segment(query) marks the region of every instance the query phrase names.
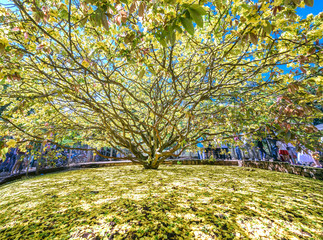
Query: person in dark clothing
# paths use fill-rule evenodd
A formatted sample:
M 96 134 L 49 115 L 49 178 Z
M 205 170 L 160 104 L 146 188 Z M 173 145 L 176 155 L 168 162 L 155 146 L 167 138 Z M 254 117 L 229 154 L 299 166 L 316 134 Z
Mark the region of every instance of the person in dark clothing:
M 22 157 L 18 157 L 15 163 L 15 164 L 12 169 L 10 173 L 12 175 L 15 173 L 20 173 L 23 168 L 23 162 L 24 158 Z
M 205 150 L 206 159 L 209 159 L 211 157 L 212 153 L 212 147 L 210 143 L 209 145 Z
M 0 172 L 1 172 L 7 169 L 9 164 L 9 158 L 6 158 L 3 163 L 0 164 Z
M 11 175 L 18 172 L 19 174 L 23 168 L 23 164 L 25 156 L 25 152 L 23 152 L 18 149 L 16 151 L 16 159 L 15 163 L 10 172 Z
M 257 144 L 257 146 L 259 150 L 260 156 L 260 160 L 264 161 L 266 156 L 266 151 L 265 153 L 264 147 L 262 141 L 258 141 Z
M 238 160 L 242 160 L 242 156 L 241 151 L 238 145 L 237 147 L 236 145 L 235 150 Z
M 17 155 L 17 149 L 13 148 L 11 148 L 10 151 L 10 158 L 9 167 L 8 171 L 11 172 L 13 167 L 14 167 L 15 163 L 16 163 Z
M 235 147 L 235 150 L 238 160 L 242 160 L 242 156 L 240 148 L 237 144 Z M 234 139 L 236 142 L 238 144 L 240 140 L 239 137 L 235 137 Z
M 229 154 L 229 150 L 228 146 L 224 143 L 222 143 L 221 146 L 221 150 L 222 154 L 220 155 L 221 159 L 225 160 L 226 159 L 231 159 L 231 155 Z
M 12 149 L 9 149 L 7 153 L 6 152 L 6 157 L 4 162 L 0 165 L 0 170 L 1 172 L 4 171 L 6 172 L 9 171 L 11 161 L 12 155 L 13 157 L 13 153 Z
M 273 141 L 272 150 L 272 154 L 274 161 L 278 161 L 278 152 L 277 139 L 273 139 L 272 143 Z
M 10 161 L 11 156 L 12 158 L 13 152 L 12 147 L 11 150 L 10 148 L 6 154 L 6 159 L 9 159 Z
M 216 146 L 214 153 L 216 159 L 221 159 L 221 148 L 217 147 Z

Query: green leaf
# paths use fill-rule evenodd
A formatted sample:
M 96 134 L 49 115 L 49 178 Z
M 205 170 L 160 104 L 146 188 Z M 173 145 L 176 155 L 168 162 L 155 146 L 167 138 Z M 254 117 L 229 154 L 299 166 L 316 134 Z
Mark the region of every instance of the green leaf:
M 180 26 L 175 25 L 174 28 L 177 32 L 182 33 L 182 30 Z
M 258 43 L 258 39 L 257 35 L 253 33 L 249 33 L 249 37 L 251 42 L 256 45 Z
M 270 35 L 272 31 L 272 27 L 269 21 L 266 21 L 266 26 L 263 27 L 264 31 L 268 34 Z
M 206 15 L 207 13 L 207 11 L 201 6 L 197 4 L 194 4 L 190 6 L 190 8 L 195 10 L 196 11 L 201 15 Z
M 97 11 L 95 15 L 95 21 L 96 25 L 95 23 L 96 26 L 101 26 L 102 24 L 102 15 L 101 11 Z
M 286 139 L 288 142 L 291 138 L 291 132 L 289 130 L 286 135 Z
M 304 0 L 305 4 L 310 7 L 313 7 L 314 3 L 314 0 Z
M 218 0 L 215 1 L 216 8 L 221 10 L 223 8 L 223 4 L 222 1 Z
M 192 8 L 187 9 L 189 10 L 190 15 L 193 19 L 196 24 L 200 27 L 202 28 L 203 26 L 203 20 L 202 15 L 198 14 L 200 13 L 198 12 Z
M 108 31 L 109 30 L 109 26 L 106 15 L 104 13 L 101 15 L 102 19 L 102 26 Z
M 245 3 L 240 5 L 240 6 L 246 10 L 249 10 L 249 5 Z
M 315 150 L 310 144 L 304 144 L 306 148 L 312 151 L 316 151 Z
M 166 41 L 165 41 L 164 37 L 160 36 L 156 38 L 158 39 L 157 40 L 163 47 L 167 47 Z
M 144 76 L 145 72 L 144 68 L 143 70 L 141 70 L 138 76 L 139 80 L 140 79 Z
M 183 14 L 183 18 L 185 18 L 192 19 L 192 18 L 188 10 L 185 10 Z
M 150 72 L 152 75 L 156 75 L 156 73 L 154 69 L 153 65 L 149 65 L 148 68 Z
M 176 38 L 176 34 L 174 30 L 172 34 L 169 35 L 171 35 L 170 38 L 170 42 L 172 46 L 175 44 Z
M 294 4 L 298 5 L 300 2 L 300 0 L 291 0 L 295 3 Z
M 96 14 L 91 14 L 89 19 L 91 24 L 94 26 L 98 26 L 96 24 Z
M 187 18 L 180 18 L 181 23 L 185 29 L 189 34 L 194 35 L 194 28 L 193 24 L 191 20 Z
M 60 10 L 58 14 L 59 17 L 65 19 L 69 18 L 68 17 L 68 11 L 67 10 L 63 8 L 63 9 Z
M 88 21 L 88 17 L 86 16 L 84 19 L 80 20 L 80 26 L 83 27 L 84 27 L 87 21 Z

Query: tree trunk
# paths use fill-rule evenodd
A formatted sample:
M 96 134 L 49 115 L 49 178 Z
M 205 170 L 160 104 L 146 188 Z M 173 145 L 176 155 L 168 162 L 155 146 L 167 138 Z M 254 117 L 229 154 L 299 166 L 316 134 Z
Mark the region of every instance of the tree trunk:
M 68 158 L 68 167 L 70 164 L 72 159 L 71 158 L 72 152 L 71 148 L 69 151 Z
M 42 161 L 42 156 L 44 144 L 42 142 L 40 150 L 40 155 L 38 159 L 37 160 L 36 171 L 36 175 L 39 175 L 40 162 Z
M 91 154 L 92 152 L 91 151 L 87 151 L 87 162 L 90 162 L 91 160 Z M 90 149 L 90 148 L 89 144 L 87 148 Z
M 111 146 L 110 151 L 110 157 L 114 156 L 113 155 L 113 148 Z M 114 159 L 111 158 L 108 160 L 112 161 Z
M 160 164 L 152 164 L 146 163 L 148 164 L 144 164 L 144 168 L 147 169 L 158 169 L 159 165 Z
M 158 158 L 151 158 L 149 157 L 144 163 L 144 165 L 143 163 L 145 169 L 158 169 L 160 162 L 159 163 Z

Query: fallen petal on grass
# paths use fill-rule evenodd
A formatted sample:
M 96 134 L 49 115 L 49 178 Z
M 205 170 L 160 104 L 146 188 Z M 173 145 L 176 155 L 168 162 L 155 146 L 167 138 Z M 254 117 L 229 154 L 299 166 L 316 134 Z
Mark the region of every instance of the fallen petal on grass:
M 161 166 L 159 170 L 144 170 L 139 166 L 127 166 L 93 169 L 88 169 L 51 174 L 18 181 L 0 187 L 0 239 L 141 239 L 255 239 L 296 239 L 309 238 L 318 239 L 322 236 L 323 194 L 323 182 L 298 176 L 258 169 L 251 171 L 245 171 L 241 168 L 220 166 Z

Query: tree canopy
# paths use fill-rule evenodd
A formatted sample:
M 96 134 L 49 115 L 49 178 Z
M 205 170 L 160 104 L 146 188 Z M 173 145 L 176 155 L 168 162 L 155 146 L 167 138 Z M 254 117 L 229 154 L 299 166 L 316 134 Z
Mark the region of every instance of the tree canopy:
M 161 162 L 187 148 L 195 148 L 198 142 L 211 140 L 215 138 L 232 140 L 233 136 L 242 135 L 247 136 L 273 134 L 299 145 L 304 145 L 310 148 L 320 145 L 316 140 L 317 130 L 312 125 L 313 119 L 322 117 L 321 111 L 315 107 L 322 103 L 322 45 L 319 41 L 323 34 L 323 13 L 302 19 L 296 14 L 296 7 L 313 6 L 313 0 L 271 0 L 267 1 L 233 0 L 200 1 L 186 0 L 144 1 L 121 0 L 107 1 L 66 1 L 42 0 L 26 1 L 12 0 L 13 6 L 0 7 L 0 70 L 0 105 L 6 106 L 1 115 L 0 135 L 11 135 L 22 147 L 30 142 L 50 142 L 64 146 L 80 141 L 95 147 L 111 146 L 121 151 L 126 148 L 133 154 L 126 157 L 142 164 L 147 168 L 157 168 Z

